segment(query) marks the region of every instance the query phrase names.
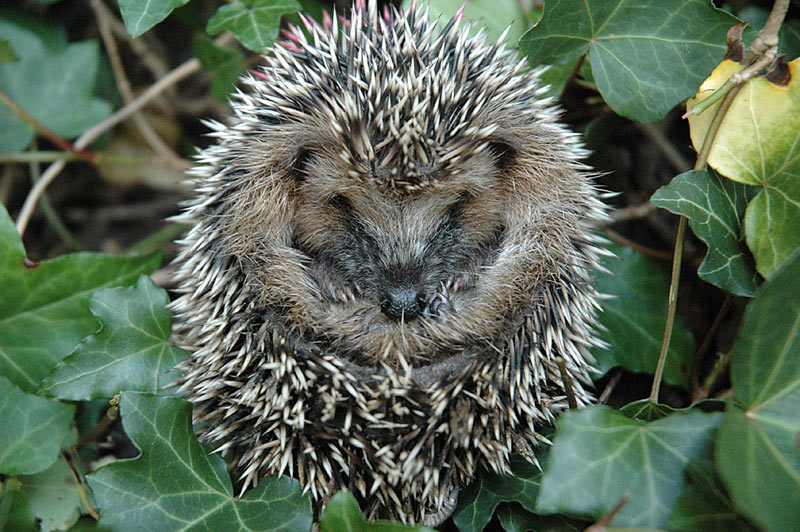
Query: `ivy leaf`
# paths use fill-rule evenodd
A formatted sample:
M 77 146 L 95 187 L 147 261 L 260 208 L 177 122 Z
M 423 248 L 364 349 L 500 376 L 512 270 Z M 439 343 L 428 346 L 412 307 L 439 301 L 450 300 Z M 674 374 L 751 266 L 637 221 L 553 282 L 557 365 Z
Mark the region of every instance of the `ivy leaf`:
M 654 421 L 668 416 L 677 410 L 667 405 L 652 402 L 648 399 L 641 399 L 628 404 L 617 411 L 630 418 L 645 421 Z
M 157 24 L 164 20 L 173 10 L 186 4 L 190 0 L 149 0 L 144 2 L 140 0 L 118 0 L 120 11 L 127 30 L 130 36 L 135 38 L 143 34 Z
M 208 33 L 212 35 L 220 34 L 223 30 L 230 30 L 242 45 L 254 51 L 263 53 L 276 39 L 280 25 L 280 19 L 282 15 L 294 13 L 301 9 L 301 5 L 295 0 L 242 0 L 241 3 L 223 5 L 208 22 L 207 29 Z
M 667 185 L 657 190 L 651 199 L 652 203 L 673 213 L 687 217 L 691 229 L 708 247 L 708 251 L 698 270 L 700 278 L 734 295 L 752 297 L 760 281 L 760 277 L 755 270 L 752 259 L 742 242 L 742 220 L 748 203 L 758 192 L 757 188 L 723 179 L 715 173 L 704 170 L 693 170 L 678 175 Z
M 88 302 L 93 291 L 111 286 L 132 284 L 142 273 L 152 273 L 160 262 L 160 253 L 139 257 L 119 257 L 90 253 L 77 253 L 34 264 L 27 262 L 22 242 L 5 209 L 0 205 L 0 373 L 25 391 L 36 391 L 43 378 L 50 374 L 61 359 L 70 354 L 78 343 L 97 328 L 97 320 L 90 312 Z
M 190 403 L 177 398 L 163 397 L 137 392 L 122 392 L 120 406 L 123 428 L 142 453 L 136 459 L 120 461 L 104 467 L 87 477 L 100 512 L 100 525 L 111 529 L 172 531 L 188 529 L 274 531 L 298 532 L 311 530 L 312 517 L 310 498 L 301 495 L 300 482 L 284 477 L 264 477 L 257 486 L 240 497 L 234 495 L 232 484 L 221 456 L 206 453 L 192 432 Z
M 242 54 L 236 51 L 229 50 L 215 45 L 209 37 L 202 35 L 195 41 L 194 52 L 195 56 L 200 60 L 203 68 L 211 72 L 210 91 L 214 98 L 223 102 L 227 101 L 228 94 L 233 90 L 239 76 L 244 70 L 244 63 Z
M 0 38 L 0 64 L 14 62 L 19 60 L 19 58 L 14 52 L 13 46 L 11 44 L 7 39 Z
M 61 443 L 67 433 L 75 411 L 75 407 L 25 393 L 4 377 L 0 377 L 0 427 L 4 427 L 0 432 L 0 474 L 8 475 L 33 474 L 45 470 L 54 463 L 58 455 Z
M 605 259 L 604 266 L 612 273 L 596 275 L 595 284 L 599 292 L 613 297 L 603 301 L 600 322 L 605 329 L 600 332 L 600 337 L 611 347 L 593 350 L 597 368 L 604 374 L 614 366 L 620 366 L 630 371 L 652 373 L 655 369 L 661 344 L 666 316 L 669 285 L 669 273 L 664 266 L 628 248 L 614 245 L 608 248 L 618 257 Z M 664 372 L 664 380 L 674 385 L 686 386 L 694 347 L 693 338 L 678 315 L 676 320 L 669 352 Z
M 169 344 L 171 329 L 171 313 L 165 308 L 168 301 L 167 293 L 158 287 L 146 276 L 141 276 L 135 287 L 116 287 L 94 292 L 89 303 L 92 314 L 103 324 L 100 331 L 88 337 L 66 358 L 56 368 L 55 372 L 44 380 L 41 391 L 61 399 L 82 400 L 109 398 L 122 390 L 157 392 L 177 378 L 178 373 L 173 367 L 186 356 L 186 352 Z
M 683 472 L 690 460 L 710 453 L 712 438 L 721 418 L 719 413 L 708 414 L 692 410 L 678 412 L 649 423 L 631 419 L 606 407 L 595 406 L 576 411 L 569 411 L 560 417 L 548 462 L 545 466 L 536 507 L 537 513 L 573 513 L 601 517 L 626 496 L 630 499 L 612 521 L 615 526 L 640 527 L 665 527 L 684 486 Z
M 721 477 L 727 487 L 738 510 L 768 531 L 800 530 L 800 451 L 797 444 L 800 431 L 800 295 L 800 251 L 796 251 L 772 281 L 762 286 L 756 297 L 747 307 L 737 340 L 729 355 L 731 362 L 731 377 L 735 398 L 744 410 L 733 404 L 728 406 L 715 449 L 715 461 Z
M 519 2 L 515 0 L 496 0 L 492 2 L 464 2 L 464 0 L 431 0 L 423 5 L 427 9 L 430 20 L 439 20 L 440 27 L 450 20 L 459 9 L 464 5 L 463 16 L 476 23 L 471 33 L 475 33 L 480 29 L 485 30 L 487 37 L 487 43 L 495 43 L 506 29 L 509 29 L 505 42 L 512 47 L 516 45 L 522 35 L 528 28 L 525 12 Z M 408 0 L 403 0 L 402 8 L 405 12 L 412 2 Z
M 109 115 L 111 111 L 110 103 L 93 96 L 100 59 L 98 42 L 90 40 L 67 45 L 61 30 L 41 23 L 26 24 L 12 13 L 2 13 L 0 17 L 0 35 L 9 40 L 19 60 L 12 63 L 0 64 L 0 88 L 15 102 L 56 133 L 66 138 L 73 138 Z M 0 103 L 0 152 L 21 151 L 29 146 L 34 137 L 33 129 L 14 115 L 10 109 Z
M 590 524 L 578 520 L 558 515 L 547 515 L 549 516 L 536 515 L 527 511 L 518 504 L 514 503 L 509 504 L 503 503 L 497 509 L 497 516 L 503 528 L 507 532 L 584 532 Z
M 367 520 L 362 514 L 355 498 L 352 494 L 346 491 L 340 491 L 331 498 L 326 507 L 321 520 L 321 532 L 342 532 L 346 531 L 371 532 L 436 532 L 426 527 L 413 526 L 387 521 L 380 521 L 373 523 Z
M 515 501 L 521 503 L 527 510 L 534 511 L 534 500 L 539 489 L 541 478 L 541 471 L 535 466 L 520 456 L 514 455 L 511 461 L 511 466 L 514 476 L 501 476 L 493 473 L 485 472 L 477 478 L 459 494 L 458 504 L 453 516 L 455 524 L 461 532 L 480 532 L 487 525 L 499 503 Z M 537 454 L 537 458 L 542 464 L 546 459 L 546 453 Z
M 10 509 L 6 530 L 40 532 L 48 532 L 58 530 L 71 530 L 72 525 L 78 521 L 83 508 L 80 491 L 82 487 L 77 484 L 71 470 L 63 456 L 58 456 L 56 462 L 46 470 L 35 475 L 19 477 L 20 489 L 16 494 Z
M 769 280 L 800 244 L 800 78 L 800 58 L 786 65 L 791 78 L 787 85 L 777 85 L 762 77 L 752 79 L 744 85 L 731 104 L 720 126 L 708 157 L 708 164 L 725 177 L 741 183 L 760 186 L 762 190 L 750 203 L 745 214 L 745 232 L 747 244 L 755 257 L 757 270 Z M 724 60 L 702 85 L 696 96 L 686 104 L 689 111 L 743 67 L 734 61 Z M 701 145 L 719 102 L 700 114 L 689 116 L 691 138 L 696 150 Z
M 669 529 L 685 532 L 755 532 L 757 531 L 737 514 L 724 488 L 715 474 L 712 462 L 707 459 L 699 459 L 692 462 L 687 470 L 689 480 L 689 484 L 677 503 L 669 522 Z
M 584 2 L 577 6 L 573 0 L 548 0 L 542 20 L 521 38 L 520 47 L 533 64 L 563 64 L 588 53 L 596 85 L 605 100 L 617 113 L 637 121 L 647 122 L 659 120 L 673 107 L 694 92 L 706 73 L 712 70 L 725 54 L 727 49 L 725 39 L 728 28 L 740 22 L 735 17 L 715 8 L 708 0 L 610 0 L 599 2 Z

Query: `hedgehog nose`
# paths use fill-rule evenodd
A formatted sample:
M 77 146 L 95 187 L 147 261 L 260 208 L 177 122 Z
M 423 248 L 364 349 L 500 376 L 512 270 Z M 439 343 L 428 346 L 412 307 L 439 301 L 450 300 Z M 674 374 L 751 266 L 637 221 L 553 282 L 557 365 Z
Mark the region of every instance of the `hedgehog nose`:
M 422 311 L 426 304 L 426 299 L 424 291 L 418 286 L 403 285 L 388 288 L 381 302 L 381 311 L 388 317 L 397 321 L 410 321 L 417 317 Z

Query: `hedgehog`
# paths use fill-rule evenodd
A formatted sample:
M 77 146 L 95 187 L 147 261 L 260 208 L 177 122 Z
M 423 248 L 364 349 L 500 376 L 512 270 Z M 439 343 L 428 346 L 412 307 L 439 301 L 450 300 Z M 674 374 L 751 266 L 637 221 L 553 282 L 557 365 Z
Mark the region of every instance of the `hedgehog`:
M 346 18 L 328 17 L 321 24 L 302 16 L 306 32 L 292 25 L 266 55 L 264 66 L 245 75 L 231 102 L 234 115 L 225 122 L 207 121 L 214 144 L 200 152 L 190 174 L 195 193 L 175 220 L 193 226 L 181 241 L 176 263 L 175 335 L 190 355 L 181 365 L 180 388 L 194 404 L 194 419 L 203 440 L 225 457 L 241 493 L 267 475 L 292 475 L 310 493 L 317 518 L 332 494 L 349 489 L 358 499 L 366 516 L 435 526 L 453 513 L 459 492 L 482 470 L 510 475 L 510 456 L 516 452 L 535 463 L 542 428 L 552 424 L 571 399 L 578 407 L 591 403 L 592 348 L 603 346 L 596 334 L 599 296 L 591 281 L 605 251 L 594 229 L 607 215 L 581 140 L 558 121 L 559 110 L 540 83 L 541 70 L 530 70 L 502 41 L 489 44 L 483 31 L 472 32 L 459 11 L 447 24 L 433 21 L 413 4 L 406 12 L 357 1 Z

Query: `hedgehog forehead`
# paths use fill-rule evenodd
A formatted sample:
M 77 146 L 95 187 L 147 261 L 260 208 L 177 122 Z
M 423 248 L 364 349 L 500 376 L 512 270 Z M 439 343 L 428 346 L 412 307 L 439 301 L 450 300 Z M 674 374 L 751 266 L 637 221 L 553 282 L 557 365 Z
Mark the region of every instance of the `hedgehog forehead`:
M 371 9 L 367 11 L 353 11 L 351 21 L 341 29 L 312 26 L 310 42 L 299 30 L 292 35 L 293 42 L 277 43 L 263 73 L 267 80 L 250 80 L 255 92 L 251 108 L 266 123 L 280 127 L 288 122 L 304 122 L 312 117 L 335 135 L 340 146 L 338 155 L 356 173 L 380 180 L 389 188 L 411 190 L 425 187 L 457 166 L 463 154 L 486 142 L 497 132 L 497 121 L 481 119 L 485 114 L 514 109 L 518 115 L 520 101 L 530 98 L 534 88 L 530 80 L 519 74 L 521 62 L 512 60 L 501 44 L 487 45 L 482 33 L 469 38 L 469 27 L 459 29 L 457 21 L 452 21 L 435 35 L 435 23 L 429 23 L 427 17 L 393 12 L 389 18 L 381 18 Z

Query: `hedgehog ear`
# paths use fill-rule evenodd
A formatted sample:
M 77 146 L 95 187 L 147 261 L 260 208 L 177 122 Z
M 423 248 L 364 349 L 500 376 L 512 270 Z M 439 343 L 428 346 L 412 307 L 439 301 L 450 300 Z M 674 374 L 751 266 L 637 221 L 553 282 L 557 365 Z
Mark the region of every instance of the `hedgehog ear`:
M 314 154 L 312 146 L 302 146 L 295 150 L 292 156 L 288 158 L 287 165 L 293 178 L 298 181 L 303 181 L 308 176 L 307 167 L 309 161 Z
M 518 152 L 511 144 L 504 140 L 500 139 L 496 139 L 489 142 L 488 147 L 489 152 L 494 156 L 496 166 L 501 172 L 505 172 L 514 161 Z

